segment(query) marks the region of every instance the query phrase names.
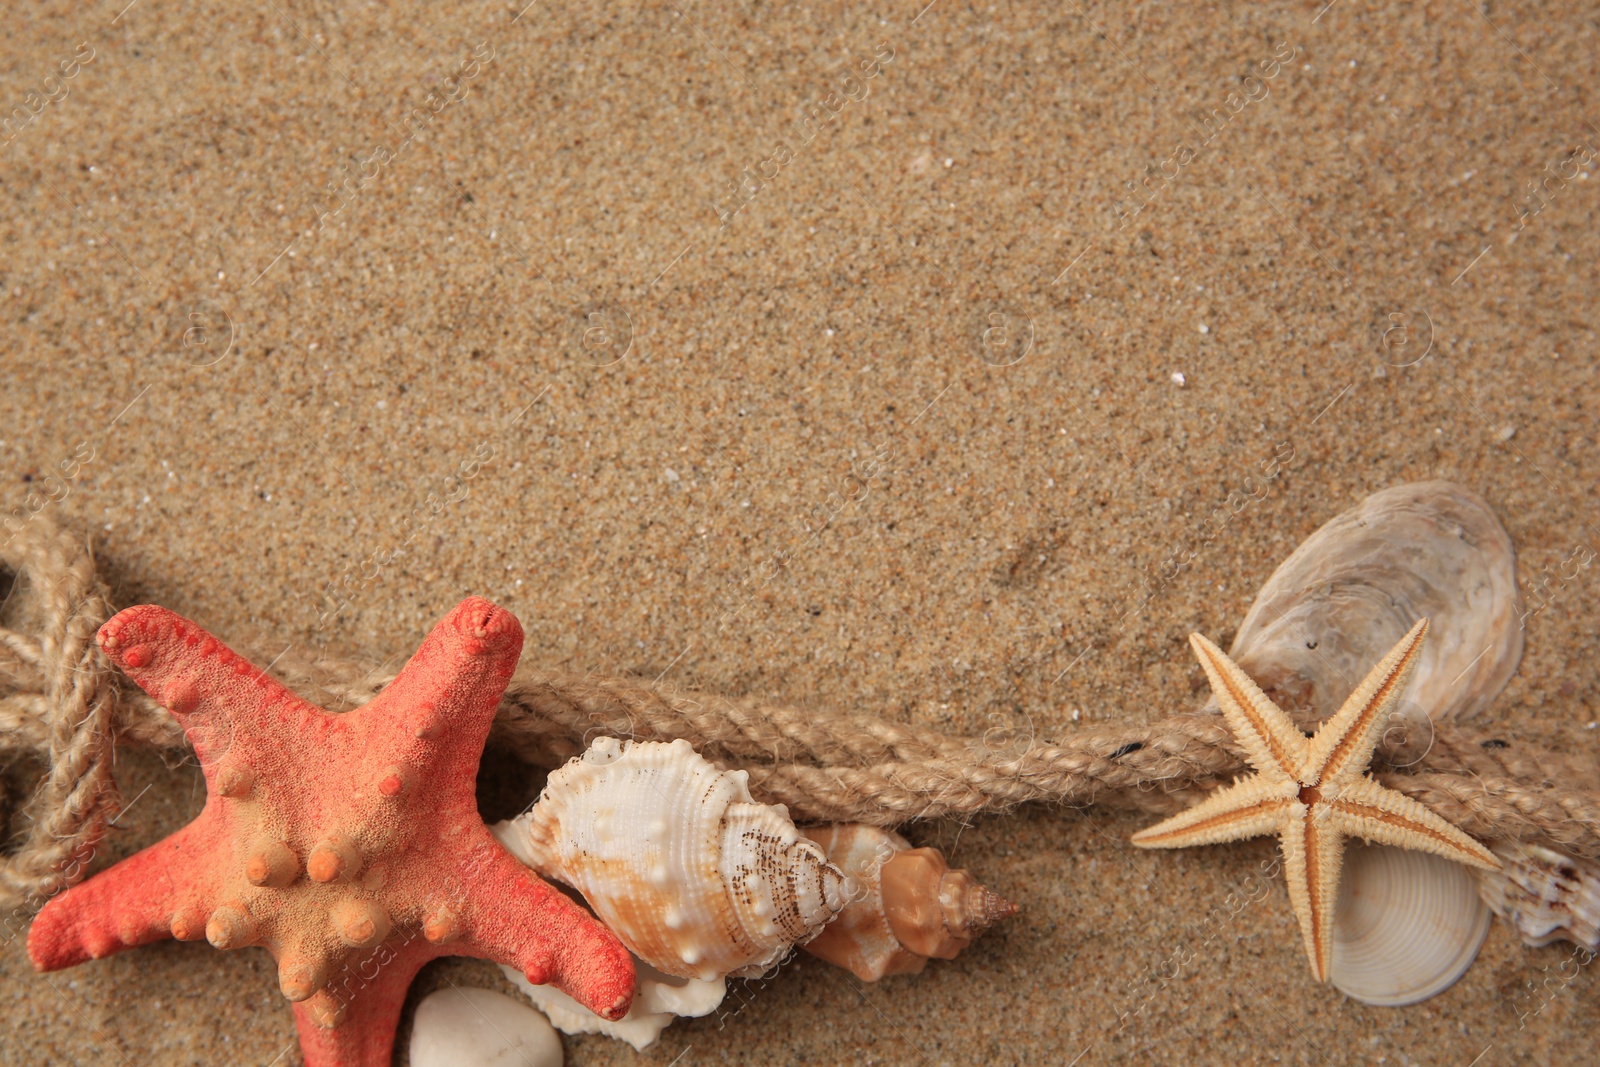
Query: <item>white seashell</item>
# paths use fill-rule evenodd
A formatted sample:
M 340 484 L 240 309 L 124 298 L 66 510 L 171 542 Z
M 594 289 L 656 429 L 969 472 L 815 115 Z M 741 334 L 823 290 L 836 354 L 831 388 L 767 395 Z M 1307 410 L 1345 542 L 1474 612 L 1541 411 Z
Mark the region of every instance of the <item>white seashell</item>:
M 1567 856 L 1542 846 L 1500 842 L 1490 847 L 1504 864 L 1504 870 L 1478 872 L 1481 892 L 1487 906 L 1513 926 L 1527 945 L 1542 946 L 1557 940 L 1569 940 L 1585 946 L 1591 951 L 1600 951 L 1600 864 Z
M 1400 710 L 1381 743 L 1392 762 L 1405 766 L 1423 759 L 1432 741 L 1432 722 L 1473 715 L 1487 707 L 1517 669 L 1523 645 L 1514 548 L 1498 518 L 1475 493 L 1445 481 L 1402 485 L 1374 494 L 1318 529 L 1280 565 L 1259 592 L 1233 642 L 1230 656 L 1303 727 L 1310 727 L 1337 709 L 1370 667 L 1422 616 L 1431 618 L 1429 636 Z M 1332 981 L 1352 998 L 1370 1003 L 1409 1003 L 1445 989 L 1465 972 L 1481 945 L 1488 913 L 1461 896 L 1475 875 L 1446 860 L 1378 846 L 1352 846 L 1341 880 L 1341 903 L 1335 921 Z M 1443 921 L 1440 908 L 1463 908 L 1458 921 Z M 1344 911 L 1344 893 L 1356 903 Z M 1347 919 L 1359 929 L 1341 929 Z
M 536 1010 L 522 1002 L 498 992 L 474 987 L 458 987 L 434 992 L 423 999 L 416 1009 L 409 1049 L 411 1067 L 562 1067 L 564 1056 L 561 1040 L 548 1020 Z
M 950 870 L 941 852 L 931 848 L 914 848 L 899 834 L 868 825 L 844 824 L 802 831 L 824 849 L 829 857 L 859 888 L 837 918 L 804 947 L 807 952 L 852 971 L 862 981 L 874 981 L 889 975 L 921 972 L 928 958 L 952 959 L 994 923 L 1015 914 L 1017 907 L 981 885 L 965 870 Z
M 1352 842 L 1346 846 L 1336 912 L 1330 980 L 1353 999 L 1376 1006 L 1400 1006 L 1423 1001 L 1452 986 L 1475 960 L 1489 929 L 1490 912 L 1479 895 L 1475 871 L 1430 853 Z
M 782 806 L 757 804 L 748 792 L 746 771 L 723 772 L 697 754 L 686 740 L 662 743 L 599 738 L 586 753 L 551 774 L 539 801 L 524 815 L 494 829 L 511 852 L 539 872 L 578 889 L 599 918 L 640 958 L 666 974 L 709 981 L 728 974 L 747 978 L 769 971 L 797 944 L 811 939 L 845 904 L 844 876 L 827 862 L 822 849 L 799 834 Z
M 552 986 L 531 984 L 517 968 L 502 966 L 502 971 L 549 1019 L 556 1028 L 567 1034 L 598 1033 L 624 1041 L 641 1051 L 653 1043 L 662 1031 L 677 1017 L 700 1017 L 716 1009 L 726 996 L 726 979 L 720 977 L 709 982 L 666 975 L 636 958 L 638 985 L 634 1001 L 627 1015 L 615 1022 L 605 1020 Z
M 1404 701 L 1415 714 L 1437 721 L 1470 716 L 1486 708 L 1517 669 L 1523 645 L 1513 547 L 1509 535 L 1485 502 L 1467 489 L 1444 481 L 1401 485 L 1370 496 L 1318 529 L 1281 564 L 1261 589 L 1235 636 L 1230 655 L 1285 711 L 1302 713 L 1307 726 L 1335 711 L 1374 663 L 1422 617 L 1431 618 L 1430 631 Z M 1429 735 L 1425 722 L 1416 722 L 1422 745 Z

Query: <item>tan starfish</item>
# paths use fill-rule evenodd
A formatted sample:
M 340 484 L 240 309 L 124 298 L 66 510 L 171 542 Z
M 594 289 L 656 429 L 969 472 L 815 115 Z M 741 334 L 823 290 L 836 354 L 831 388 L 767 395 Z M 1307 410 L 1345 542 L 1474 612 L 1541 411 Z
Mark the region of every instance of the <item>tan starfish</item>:
M 1134 835 L 1131 841 L 1144 848 L 1168 848 L 1225 842 L 1279 833 L 1292 908 L 1298 919 L 1313 973 L 1319 982 L 1328 980 L 1332 947 L 1332 926 L 1345 837 L 1350 836 L 1404 848 L 1430 852 L 1473 866 L 1496 870 L 1502 865 L 1489 850 L 1420 803 L 1375 781 L 1365 773 L 1389 712 L 1403 692 L 1420 655 L 1429 620 L 1423 619 L 1376 665 L 1339 710 L 1308 738 L 1225 653 L 1204 637 L 1193 633 L 1190 640 L 1208 677 L 1224 717 L 1257 773 L 1223 788 L 1194 807 Z

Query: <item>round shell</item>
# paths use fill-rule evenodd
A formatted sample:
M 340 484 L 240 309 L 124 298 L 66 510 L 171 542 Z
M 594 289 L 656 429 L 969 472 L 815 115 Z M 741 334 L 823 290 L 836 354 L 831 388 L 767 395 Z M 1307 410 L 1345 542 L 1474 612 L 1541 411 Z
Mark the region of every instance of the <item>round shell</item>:
M 512 850 L 536 869 L 579 890 L 599 917 L 637 956 L 666 974 L 711 981 L 723 975 L 754 976 L 771 969 L 795 944 L 805 942 L 838 913 L 845 901 L 844 876 L 828 863 L 822 849 L 799 834 L 782 806 L 757 804 L 749 794 L 746 771 L 722 771 L 698 755 L 686 740 L 658 743 L 600 738 L 581 756 L 551 774 L 539 801 L 514 823 L 510 837 L 522 839 Z
M 1489 929 L 1490 913 L 1480 898 L 1475 874 L 1461 864 L 1427 853 L 1350 841 L 1346 847 L 1336 913 L 1330 979 L 1335 986 L 1357 1001 L 1378 1006 L 1399 1006 L 1421 1002 L 1452 986 L 1473 963 Z
M 1431 723 L 1475 714 L 1487 707 L 1517 669 L 1523 644 L 1513 542 L 1486 502 L 1468 490 L 1445 481 L 1401 485 L 1375 494 L 1322 526 L 1297 548 L 1262 587 L 1235 637 L 1230 655 L 1301 726 L 1309 728 L 1335 712 L 1373 664 L 1423 616 L 1432 621 L 1420 662 L 1381 748 L 1391 762 L 1403 766 L 1423 759 L 1432 741 Z M 1483 939 L 1489 912 L 1473 893 L 1475 875 L 1450 861 L 1390 848 L 1350 844 L 1335 921 L 1332 981 L 1350 996 L 1369 1003 L 1408 1003 L 1448 988 L 1470 965 Z M 1440 909 L 1460 909 L 1447 921 Z

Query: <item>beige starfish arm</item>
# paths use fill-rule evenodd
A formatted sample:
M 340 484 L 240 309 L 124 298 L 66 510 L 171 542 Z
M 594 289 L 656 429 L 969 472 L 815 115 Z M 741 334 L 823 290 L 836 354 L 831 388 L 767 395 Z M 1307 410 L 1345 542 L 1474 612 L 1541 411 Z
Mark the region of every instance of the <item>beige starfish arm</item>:
M 1155 825 L 1135 833 L 1131 839 L 1136 846 L 1147 848 L 1173 848 L 1229 842 L 1278 832 L 1300 805 L 1293 794 L 1286 795 L 1286 786 L 1275 787 L 1258 776 L 1252 776 L 1215 792 L 1202 802 Z
M 1308 740 L 1287 715 L 1263 693 L 1253 680 L 1211 641 L 1196 633 L 1190 636 L 1191 644 L 1207 676 L 1220 708 L 1236 739 L 1244 749 L 1249 763 L 1258 771 L 1276 770 L 1287 777 L 1299 778 L 1310 750 Z
M 1344 835 L 1361 837 L 1369 841 L 1415 850 L 1430 852 L 1467 865 L 1492 870 L 1501 869 L 1502 863 L 1489 849 L 1420 803 L 1367 777 L 1342 786 L 1335 797 L 1328 802 Z
M 1318 805 L 1303 809 L 1303 814 L 1287 823 L 1281 841 L 1285 871 L 1291 905 L 1298 921 L 1313 975 L 1320 982 L 1327 982 L 1331 961 L 1334 917 L 1338 883 L 1343 855 L 1343 839 L 1332 819 L 1318 817 L 1318 811 L 1327 812 L 1325 807 Z
M 1364 774 L 1390 711 L 1400 699 L 1420 658 L 1430 620 L 1425 618 L 1418 621 L 1413 627 L 1368 674 L 1336 713 L 1320 727 L 1311 742 L 1306 781 L 1311 784 L 1353 780 Z

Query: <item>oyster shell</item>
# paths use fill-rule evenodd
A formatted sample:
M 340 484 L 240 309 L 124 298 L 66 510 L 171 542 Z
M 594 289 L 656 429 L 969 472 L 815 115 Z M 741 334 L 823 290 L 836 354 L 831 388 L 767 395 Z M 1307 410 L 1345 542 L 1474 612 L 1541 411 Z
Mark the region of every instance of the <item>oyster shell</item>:
M 1016 913 L 1017 907 L 978 883 L 966 870 L 950 870 L 941 852 L 931 848 L 912 848 L 904 838 L 890 831 L 862 824 L 844 824 L 801 831 L 824 849 L 829 859 L 860 887 L 835 920 L 804 947 L 807 952 L 852 971 L 862 981 L 875 981 L 885 976 L 921 972 L 929 958 L 951 959 L 993 924 Z
M 698 755 L 687 741 L 635 742 L 605 737 L 551 775 L 538 802 L 526 814 L 494 828 L 501 842 L 525 864 L 580 891 L 596 914 L 636 956 L 667 975 L 711 981 L 726 975 L 754 977 L 773 968 L 795 945 L 811 939 L 846 904 L 845 878 L 817 845 L 799 834 L 782 806 L 755 803 L 749 792 L 747 771 L 722 771 Z
M 1484 500 L 1462 486 L 1436 481 L 1397 486 L 1372 495 L 1319 528 L 1280 565 L 1259 592 L 1234 639 L 1230 655 L 1278 705 L 1310 725 L 1333 713 L 1360 681 L 1369 667 L 1425 616 L 1431 619 L 1430 631 L 1406 698 L 1423 738 L 1428 737 L 1426 722 L 1468 717 L 1484 709 L 1503 688 L 1519 664 L 1523 646 L 1513 542 Z
M 1461 486 L 1439 481 L 1397 486 L 1372 495 L 1319 528 L 1280 565 L 1259 592 L 1236 635 L 1229 655 L 1302 727 L 1312 727 L 1338 708 L 1374 663 L 1423 616 L 1431 619 L 1430 634 L 1404 700 L 1380 746 L 1390 764 L 1409 765 L 1427 755 L 1434 722 L 1471 716 L 1485 709 L 1515 672 L 1523 647 L 1513 542 L 1484 500 Z M 1475 958 L 1488 924 L 1488 910 L 1474 891 L 1475 875 L 1456 864 L 1383 846 L 1350 847 L 1336 916 L 1331 981 L 1348 996 L 1372 1004 L 1406 1004 L 1432 995 L 1454 983 Z

